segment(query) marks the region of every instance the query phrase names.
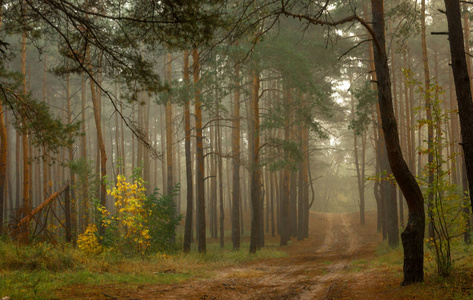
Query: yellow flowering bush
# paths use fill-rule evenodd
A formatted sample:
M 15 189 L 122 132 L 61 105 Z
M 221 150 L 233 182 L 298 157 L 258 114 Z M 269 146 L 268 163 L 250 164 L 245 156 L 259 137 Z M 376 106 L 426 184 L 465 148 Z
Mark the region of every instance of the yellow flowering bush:
M 77 242 L 78 246 L 79 249 L 92 254 L 96 254 L 102 251 L 102 247 L 99 242 L 99 240 L 97 236 L 97 228 L 95 224 L 89 224 L 86 229 L 84 233 L 79 235 L 78 238 Z
M 179 224 L 181 217 L 176 211 L 173 196 L 177 193 L 179 186 L 169 195 L 162 195 L 156 190 L 147 197 L 143 179 L 135 175 L 133 182 L 128 182 L 125 176 L 118 174 L 116 185 L 108 187 L 107 194 L 114 198 L 115 212 L 109 210 L 97 202 L 95 203 L 96 223 L 101 225 L 104 230 L 99 236 L 96 225 L 89 225 L 85 233 L 79 236 L 79 248 L 84 251 L 97 253 L 104 250 L 119 251 L 125 254 L 139 254 L 143 256 L 146 252 L 167 251 L 176 249 L 175 236 L 175 227 Z
M 103 222 L 104 226 L 109 226 L 114 218 L 117 221 L 119 233 L 123 236 L 125 243 L 133 248 L 138 253 L 143 254 L 150 245 L 150 238 L 149 230 L 145 223 L 146 215 L 146 211 L 143 207 L 146 197 L 145 193 L 146 191 L 143 180 L 139 178 L 132 183 L 127 182 L 125 176 L 121 175 L 117 175 L 117 185 L 111 189 L 107 190 L 108 194 L 113 196 L 115 200 L 116 214 L 112 218 L 109 213 L 105 208 L 101 208 L 101 212 L 104 220 Z

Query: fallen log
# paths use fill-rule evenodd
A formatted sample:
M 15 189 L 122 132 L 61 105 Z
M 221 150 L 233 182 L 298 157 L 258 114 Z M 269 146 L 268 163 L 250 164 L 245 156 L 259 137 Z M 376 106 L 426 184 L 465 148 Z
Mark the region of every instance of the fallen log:
M 12 233 L 15 233 L 23 224 L 28 223 L 30 222 L 33 217 L 50 203 L 58 197 L 68 188 L 69 184 L 68 180 L 59 190 L 55 192 L 33 210 L 26 216 L 18 222 L 14 229 L 13 229 Z

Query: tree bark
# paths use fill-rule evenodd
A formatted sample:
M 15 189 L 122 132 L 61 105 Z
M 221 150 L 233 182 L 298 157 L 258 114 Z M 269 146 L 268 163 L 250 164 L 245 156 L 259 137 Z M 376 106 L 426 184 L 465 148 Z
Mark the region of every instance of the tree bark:
M 240 250 L 240 200 L 241 196 L 240 189 L 240 88 L 240 75 L 239 66 L 235 65 L 235 84 L 236 88 L 234 94 L 233 108 L 232 135 L 233 168 L 232 185 L 232 241 L 234 250 Z
M 261 169 L 259 165 L 260 132 L 259 113 L 259 95 L 260 83 L 259 74 L 256 70 L 252 70 L 252 84 L 251 103 L 250 107 L 251 115 L 249 117 L 252 123 L 250 135 L 251 139 L 249 153 L 251 160 L 250 166 L 251 178 L 251 196 L 252 212 L 253 212 L 251 224 L 250 253 L 254 253 L 263 246 L 260 234 L 262 218 L 260 206 L 261 204 Z
M 187 193 L 186 204 L 187 202 L 185 225 L 184 242 L 183 246 L 184 252 L 188 253 L 190 250 L 191 241 L 192 237 L 193 197 L 192 161 L 191 152 L 191 137 L 190 114 L 190 100 L 187 100 L 184 105 L 185 148 L 186 170 L 186 179 Z M 189 52 L 185 50 L 184 55 L 184 81 L 187 87 L 189 87 Z
M 107 175 L 107 171 L 106 166 L 107 158 L 102 129 L 99 99 L 96 92 L 96 85 L 92 79 L 94 75 L 91 58 L 90 49 L 89 47 L 86 52 L 86 56 L 88 72 L 91 77 L 89 80 L 92 100 L 94 114 L 94 118 L 96 127 L 98 144 L 99 149 L 100 153 L 100 205 L 105 207 L 106 203 L 106 187 L 104 179 Z M 99 229 L 100 234 L 104 234 L 105 229 L 102 223 Z
M 4 119 L 4 112 L 2 104 L 0 102 L 0 235 L 4 234 L 3 233 L 4 215 L 6 200 L 5 194 L 6 184 L 6 170 L 7 158 L 8 140 L 7 131 Z
M 424 258 L 423 243 L 425 224 L 424 200 L 420 189 L 414 177 L 410 171 L 402 155 L 399 139 L 396 121 L 394 115 L 388 62 L 385 45 L 385 30 L 383 0 L 372 0 L 372 28 L 378 43 L 379 47 L 375 47 L 374 55 L 377 78 L 378 96 L 383 129 L 386 143 L 389 162 L 393 173 L 406 199 L 409 209 L 409 218 L 406 228 L 401 236 L 404 250 L 404 276 L 403 285 L 419 282 L 423 282 L 423 262 Z
M 28 133 L 25 131 L 22 135 L 23 164 L 23 210 L 24 216 L 29 215 L 31 208 L 30 198 L 29 191 L 29 183 L 30 179 L 29 172 L 29 164 L 28 141 Z M 23 32 L 22 37 L 21 62 L 21 70 L 23 77 L 23 95 L 26 99 L 27 94 L 26 75 L 26 32 Z M 29 239 L 29 220 L 25 225 L 22 240 L 23 242 L 27 243 Z M 21 121 L 26 124 L 29 121 L 25 119 Z
M 473 115 L 473 106 L 470 79 L 468 72 L 464 46 L 465 44 L 462 30 L 460 4 L 459 0 L 445 0 L 447 20 L 448 24 L 449 40 L 455 86 L 460 119 L 462 142 L 464 156 L 469 186 L 470 201 L 473 206 L 473 180 L 473 118 L 470 117 Z
M 205 209 L 204 166 L 203 144 L 202 123 L 202 103 L 200 99 L 200 89 L 196 87 L 195 94 L 195 113 L 196 143 L 196 167 L 197 203 L 197 209 L 196 214 L 198 215 L 197 220 L 197 226 L 196 230 L 198 238 L 198 248 L 199 252 L 204 253 L 206 252 L 206 234 L 205 213 Z M 195 47 L 192 54 L 193 56 L 193 66 L 194 84 L 197 85 L 200 79 L 200 69 L 199 52 Z
M 428 229 L 429 237 L 433 239 L 434 235 L 433 223 L 434 221 L 433 214 L 433 199 L 434 195 L 432 189 L 434 180 L 433 155 L 432 145 L 434 141 L 434 132 L 432 120 L 432 110 L 430 86 L 430 73 L 427 50 L 425 17 L 425 0 L 421 0 L 421 39 L 424 74 L 424 91 L 426 115 L 428 131 L 427 143 L 428 149 L 428 155 L 427 170 L 428 174 L 427 205 L 429 221 Z
M 470 27 L 469 14 L 467 6 L 467 3 L 463 2 L 462 4 L 464 12 L 463 15 L 464 31 L 465 49 L 466 53 L 470 53 L 470 40 L 469 42 L 470 34 Z M 465 228 L 464 239 L 465 243 L 470 244 L 471 242 L 471 213 L 470 208 L 473 207 L 469 205 L 467 199 L 465 199 L 464 207 L 463 212 L 465 214 L 466 222 Z M 472 74 L 471 63 L 471 57 L 466 57 L 467 68 L 470 79 Z M 468 180 L 462 180 L 463 189 L 465 192 L 468 191 Z M 462 161 L 462 174 L 466 172 L 464 159 Z M 470 92 L 472 87 L 470 83 Z
M 289 200 L 290 198 L 290 180 L 291 172 L 289 166 L 285 166 L 282 177 L 282 187 L 280 213 L 280 237 L 281 235 L 280 244 L 282 246 L 287 245 L 290 238 L 290 229 L 289 222 L 290 214 L 289 216 L 290 204 Z M 290 126 L 289 114 L 291 98 L 289 88 L 283 86 L 284 92 L 284 96 L 286 116 L 284 130 L 284 140 L 289 141 L 290 137 L 290 133 L 289 124 Z M 288 156 L 287 150 L 285 150 L 285 156 Z

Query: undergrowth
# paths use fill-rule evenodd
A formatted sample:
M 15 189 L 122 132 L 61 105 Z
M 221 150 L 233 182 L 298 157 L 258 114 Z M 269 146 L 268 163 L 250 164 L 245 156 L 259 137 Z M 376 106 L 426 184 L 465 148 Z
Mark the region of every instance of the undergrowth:
M 370 285 L 377 292 L 376 296 L 380 298 L 389 296 L 390 299 L 473 299 L 473 290 L 472 286 L 473 278 L 473 246 L 464 244 L 463 242 L 452 244 L 452 256 L 454 265 L 451 275 L 446 277 L 438 274 L 435 259 L 432 258 L 432 254 L 425 247 L 424 274 L 424 282 L 415 284 L 405 287 L 400 286 L 403 276 L 403 253 L 402 246 L 392 249 L 388 246 L 387 241 L 383 241 L 378 245 L 375 258 L 369 260 L 368 264 L 366 260 L 359 260 L 351 261 L 350 265 L 349 272 L 362 272 L 367 278 L 371 278 Z
M 62 245 L 38 244 L 34 246 L 21 246 L 15 243 L 0 241 L 0 298 L 8 296 L 12 299 L 30 299 L 61 298 L 60 294 L 55 296 L 62 288 L 78 285 L 92 286 L 107 284 L 120 284 L 124 288 L 139 284 L 167 284 L 178 283 L 191 278 L 211 277 L 214 272 L 224 267 L 245 263 L 261 259 L 283 257 L 287 254 L 271 244 L 264 248 L 255 255 L 250 255 L 247 250 L 249 246 L 243 242 L 241 251 L 232 251 L 230 243 L 222 250 L 217 243 L 208 243 L 207 254 L 200 254 L 194 251 L 189 254 L 179 252 L 172 254 L 157 253 L 144 259 L 139 255 L 132 257 L 126 256 L 116 252 L 107 251 L 94 255 L 85 253 L 68 245 Z

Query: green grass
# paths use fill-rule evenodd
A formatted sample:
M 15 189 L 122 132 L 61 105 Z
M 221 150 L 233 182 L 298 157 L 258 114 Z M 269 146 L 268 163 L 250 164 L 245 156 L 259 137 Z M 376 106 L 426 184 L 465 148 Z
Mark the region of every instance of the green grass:
M 377 279 L 372 282 L 373 285 L 383 284 L 384 294 L 380 295 L 388 295 L 393 299 L 473 299 L 473 246 L 464 244 L 462 240 L 456 240 L 452 245 L 452 257 L 454 261 L 454 267 L 451 275 L 447 277 L 438 275 L 435 260 L 428 259 L 428 256 L 432 257 L 432 253 L 427 247 L 423 250 L 427 258 L 424 261 L 424 282 L 415 284 L 405 287 L 399 287 L 403 277 L 403 251 L 401 246 L 391 250 L 385 241 L 379 244 L 376 253 L 376 257 L 368 262 L 362 260 L 351 262 L 350 271 L 357 272 L 361 265 L 363 270 L 369 276 Z
M 200 254 L 194 249 L 188 254 L 180 252 L 169 255 L 159 253 L 143 259 L 139 257 L 126 257 L 122 255 L 108 252 L 97 255 L 88 255 L 72 247 L 63 245 L 55 246 L 44 244 L 39 244 L 35 246 L 22 246 L 9 242 L 0 242 L 0 297 L 8 296 L 14 299 L 37 299 L 52 298 L 58 289 L 73 286 L 88 286 L 112 284 L 119 284 L 125 288 L 129 288 L 135 285 L 160 284 L 170 284 L 177 283 L 194 278 L 205 278 L 212 277 L 215 271 L 227 266 L 239 265 L 257 260 L 283 257 L 287 256 L 286 252 L 279 250 L 276 244 L 269 244 L 255 254 L 248 254 L 249 243 L 242 243 L 240 251 L 233 251 L 229 242 L 224 249 L 220 248 L 218 243 L 207 243 L 207 254 Z

